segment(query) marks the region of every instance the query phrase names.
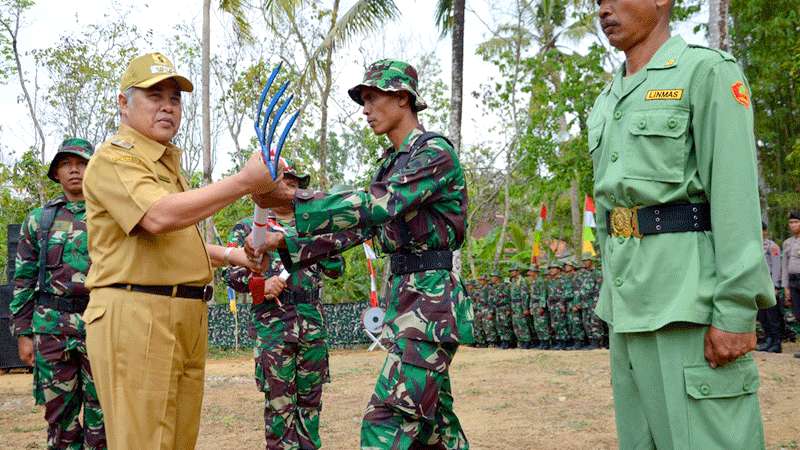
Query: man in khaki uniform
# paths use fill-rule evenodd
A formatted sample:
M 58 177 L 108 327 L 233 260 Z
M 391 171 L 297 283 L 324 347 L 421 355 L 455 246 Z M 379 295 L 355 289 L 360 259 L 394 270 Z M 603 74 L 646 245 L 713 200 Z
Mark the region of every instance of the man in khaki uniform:
M 100 145 L 84 176 L 90 256 L 93 262 L 85 284 L 92 291 L 85 315 L 88 353 L 105 416 L 108 444 L 110 449 L 192 449 L 196 443 L 203 392 L 207 337 L 207 303 L 211 298 L 212 265 L 252 266 L 241 250 L 205 244 L 195 224 L 246 194 L 270 192 L 275 186 L 259 156 L 255 154 L 239 173 L 208 186 L 191 191 L 180 172 L 180 150 L 169 142 L 177 134 L 181 119 L 181 91 L 192 92 L 192 82 L 177 74 L 171 62 L 158 52 L 134 58 L 122 77 L 119 101 L 121 124 L 118 133 Z
M 792 211 L 789 216 L 788 226 L 791 236 L 783 241 L 782 247 L 783 251 L 781 259 L 782 265 L 781 269 L 782 279 L 786 303 L 792 307 L 793 314 L 796 320 L 800 322 L 800 212 L 796 211 Z M 800 352 L 796 352 L 793 357 L 800 358 Z
M 748 85 L 734 58 L 723 51 L 687 44 L 680 36 L 670 37 L 669 20 L 672 0 L 599 0 L 599 15 L 602 28 L 612 45 L 625 53 L 625 62 L 597 100 L 587 122 L 602 257 L 603 283 L 596 312 L 610 327 L 611 373 L 619 443 L 621 449 L 764 449 L 764 437 L 758 398 L 759 374 L 750 352 L 755 348 L 755 321 L 757 310 L 775 304 L 774 290 L 762 253 L 753 116 Z

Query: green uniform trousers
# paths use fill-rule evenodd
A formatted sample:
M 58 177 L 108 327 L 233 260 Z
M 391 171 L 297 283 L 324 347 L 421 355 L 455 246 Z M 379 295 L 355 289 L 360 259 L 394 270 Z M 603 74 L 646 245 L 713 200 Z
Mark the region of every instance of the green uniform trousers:
M 753 450 L 765 448 L 763 429 L 758 397 L 759 375 L 755 362 L 749 354 L 718 369 L 712 369 L 704 358 L 704 336 L 708 327 L 704 325 L 677 323 L 652 332 L 628 333 L 614 333 L 612 328 L 610 336 L 611 370 L 619 448 L 623 450 L 655 449 L 662 450 L 735 450 Z

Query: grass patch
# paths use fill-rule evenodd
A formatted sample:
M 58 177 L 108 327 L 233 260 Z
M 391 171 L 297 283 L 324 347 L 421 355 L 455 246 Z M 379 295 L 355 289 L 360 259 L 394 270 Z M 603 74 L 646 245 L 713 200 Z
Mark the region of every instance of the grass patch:
M 240 348 L 239 350 L 231 349 L 226 349 L 218 347 L 209 347 L 207 358 L 212 360 L 231 359 L 236 359 L 243 358 L 252 357 L 253 353 L 252 348 Z

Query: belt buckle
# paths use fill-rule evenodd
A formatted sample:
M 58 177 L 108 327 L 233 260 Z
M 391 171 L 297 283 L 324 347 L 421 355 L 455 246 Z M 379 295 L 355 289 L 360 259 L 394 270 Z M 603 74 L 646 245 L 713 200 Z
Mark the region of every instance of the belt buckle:
M 203 296 L 203 300 L 207 302 L 213 299 L 213 286 L 211 285 L 206 285 L 204 288 Z
M 611 221 L 610 225 L 614 236 L 625 237 L 625 238 L 636 237 L 641 239 L 643 237 L 639 231 L 638 216 L 638 207 L 629 208 L 623 207 L 614 207 L 611 212 Z

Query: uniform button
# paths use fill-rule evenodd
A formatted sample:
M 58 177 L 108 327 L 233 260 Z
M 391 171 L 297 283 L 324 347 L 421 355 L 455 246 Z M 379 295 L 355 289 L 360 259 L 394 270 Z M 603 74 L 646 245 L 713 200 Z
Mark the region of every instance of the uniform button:
M 672 129 L 676 128 L 678 124 L 676 119 L 672 118 L 670 119 L 669 119 L 667 124 L 670 129 Z
M 303 213 L 302 216 L 304 220 L 308 220 L 310 218 L 310 214 L 308 213 Z
M 645 119 L 641 119 L 638 123 L 638 128 L 641 130 L 645 129 L 647 125 L 647 123 Z
M 615 111 L 614 115 L 614 119 L 618 120 L 622 118 L 622 114 L 623 115 L 621 111 Z
M 700 392 L 703 396 L 707 396 L 711 393 L 711 389 L 709 385 L 708 384 L 704 384 L 700 386 Z
M 612 202 L 612 203 L 616 203 L 616 198 L 614 194 L 610 194 L 610 198 Z
M 618 153 L 615 152 L 611 154 L 611 160 L 612 162 L 616 162 L 618 159 Z
M 618 243 L 620 244 L 624 244 L 625 242 L 625 238 L 623 237 L 618 237 Z
M 615 286 L 620 287 L 624 284 L 624 280 L 622 278 L 618 277 L 614 280 L 614 282 Z
M 744 392 L 748 392 L 750 389 L 750 384 L 746 382 L 743 385 L 743 390 Z

